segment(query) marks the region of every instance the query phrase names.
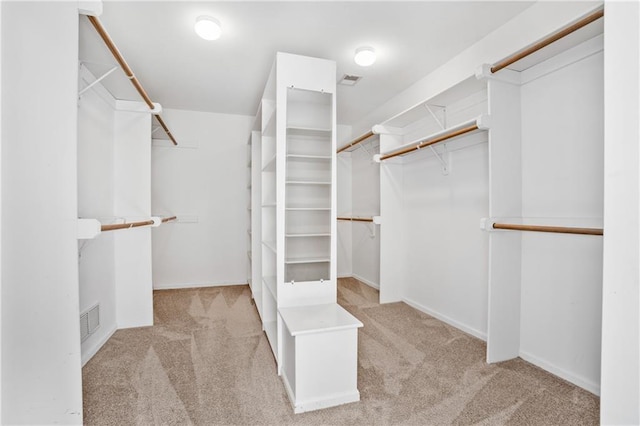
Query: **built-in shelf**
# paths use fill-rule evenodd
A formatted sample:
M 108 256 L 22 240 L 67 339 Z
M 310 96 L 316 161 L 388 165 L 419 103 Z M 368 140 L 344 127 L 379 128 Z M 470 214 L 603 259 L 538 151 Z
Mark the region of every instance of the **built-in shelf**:
M 276 203 L 274 202 L 272 203 L 266 203 L 262 204 L 262 207 L 276 207 Z
M 321 128 L 315 128 L 300 126 L 287 126 L 287 136 L 304 136 L 323 137 L 327 137 L 327 138 L 331 136 L 331 129 Z
M 291 154 L 287 154 L 287 159 L 289 160 L 300 161 L 329 161 L 333 158 L 331 156 L 315 155 L 309 155 Z
M 286 207 L 285 211 L 329 211 L 332 209 L 329 207 Z
M 288 238 L 297 238 L 316 237 L 329 237 L 332 235 L 329 233 L 301 233 L 299 234 L 286 234 L 285 236 Z
M 323 263 L 330 262 L 330 259 L 325 257 L 322 258 L 318 257 L 312 257 L 310 258 L 293 258 L 287 259 L 285 260 L 285 264 L 300 264 L 319 263 Z
M 290 180 L 292 181 L 287 181 L 286 184 L 291 185 L 331 185 L 331 182 L 321 181 L 314 181 L 294 180 Z
M 278 359 L 277 344 L 276 346 L 277 340 L 277 321 L 273 320 L 274 321 L 263 321 L 263 327 L 265 332 L 268 338 L 269 343 L 273 353 L 277 360 Z

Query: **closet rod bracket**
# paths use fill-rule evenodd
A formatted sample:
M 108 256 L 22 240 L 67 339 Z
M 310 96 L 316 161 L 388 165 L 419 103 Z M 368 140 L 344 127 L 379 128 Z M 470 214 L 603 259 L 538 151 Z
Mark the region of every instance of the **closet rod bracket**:
M 481 80 L 494 80 L 518 86 L 521 85 L 521 73 L 519 72 L 508 69 L 504 69 L 498 74 L 491 72 L 492 64 L 483 64 L 476 69 L 475 75 L 476 79 Z
M 99 83 L 105 78 L 115 71 L 115 70 L 119 68 L 116 66 L 107 71 L 101 76 L 97 78 L 92 82 L 90 83 L 78 93 L 78 99 L 80 99 L 83 94 L 92 88 L 97 84 Z
M 444 160 L 442 155 L 441 155 L 437 152 L 433 146 L 429 146 L 430 149 L 434 155 L 438 160 L 440 163 L 442 167 L 442 174 L 444 175 L 448 175 L 450 171 L 450 166 L 447 161 Z M 447 155 L 448 151 L 445 143 L 443 146 L 444 153 L 443 154 Z

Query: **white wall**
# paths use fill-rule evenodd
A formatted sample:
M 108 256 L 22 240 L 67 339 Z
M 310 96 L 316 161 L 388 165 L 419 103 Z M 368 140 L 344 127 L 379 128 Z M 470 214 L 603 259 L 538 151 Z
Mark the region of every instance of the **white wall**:
M 99 218 L 108 222 L 114 215 L 114 108 L 100 97 L 95 90 L 88 90 L 80 99 L 78 105 L 78 218 Z M 96 304 L 100 304 L 100 328 L 82 343 L 83 364 L 95 353 L 116 329 L 115 289 L 114 232 L 107 232 L 94 239 L 86 240 L 79 240 L 79 286 L 80 312 L 84 312 Z M 87 81 L 92 81 L 91 77 L 87 76 Z M 83 82 L 81 88 L 87 83 Z
M 602 37 L 598 37 L 524 72 L 523 78 L 535 78 L 521 86 L 522 162 L 522 216 L 552 225 L 602 227 L 604 185 L 603 154 L 604 113 Z M 524 358 L 586 388 L 595 393 L 599 393 L 602 286 L 602 237 L 524 232 L 522 236 L 521 308 L 520 354 Z M 582 52 L 578 60 L 573 52 Z
M 380 167 L 378 163 L 373 162 L 373 155 L 379 152 L 372 147 L 377 145 L 374 137 L 362 143 L 367 146 L 368 151 L 361 146 L 352 152 L 352 191 L 353 195 L 352 208 L 353 216 L 369 217 L 380 215 L 380 191 L 379 187 L 380 177 Z M 353 265 L 353 276 L 375 288 L 379 288 L 380 278 L 380 227 L 370 222 L 354 222 L 350 225 L 352 229 L 353 249 L 352 259 Z
M 2 9 L 2 248 L 2 424 L 82 424 L 82 399 L 79 318 L 77 246 L 76 235 L 77 208 L 76 153 L 77 127 L 78 23 L 77 3 L 3 2 Z
M 254 117 L 165 109 L 163 116 L 179 144 L 176 148 L 156 143 L 152 150 L 152 212 L 157 215 L 179 215 L 179 223 L 169 223 L 153 231 L 153 270 L 154 288 L 167 288 L 235 284 L 247 283 L 247 209 L 249 205 L 246 174 L 247 154 L 246 144 Z
M 141 102 L 126 103 L 141 112 L 121 110 L 116 110 L 114 117 L 114 212 L 115 216 L 124 218 L 128 221 L 148 220 L 151 215 L 151 116 L 146 105 Z M 116 314 L 118 328 L 140 327 L 153 325 L 152 243 L 151 238 L 152 228 L 142 227 L 133 229 L 114 231 L 114 247 Z
M 336 163 L 337 171 L 336 186 L 337 184 L 337 217 L 343 216 L 350 217 L 352 212 L 352 156 L 351 152 L 344 151 L 337 155 Z M 337 271 L 338 277 L 352 277 L 352 227 L 350 222 L 346 221 L 338 221 L 337 226 L 337 248 L 336 252 L 337 262 Z M 341 147 L 351 139 L 351 126 L 337 125 L 337 146 Z
M 448 176 L 443 174 L 441 165 L 435 156 L 428 150 L 405 157 L 403 183 L 406 269 L 404 298 L 407 302 L 476 336 L 486 339 L 487 323 L 487 280 L 488 236 L 478 228 L 479 219 L 488 215 L 489 202 L 488 163 L 488 149 L 485 133 L 479 141 L 462 149 L 451 150 L 448 159 L 451 166 Z
M 640 424 L 640 317 L 639 269 L 640 247 L 640 185 L 639 174 L 640 152 L 639 146 L 640 132 L 640 33 L 640 5 L 636 2 L 607 2 L 605 9 L 605 135 L 605 198 L 604 221 L 605 227 L 604 246 L 602 336 L 601 422 L 606 425 L 623 424 Z

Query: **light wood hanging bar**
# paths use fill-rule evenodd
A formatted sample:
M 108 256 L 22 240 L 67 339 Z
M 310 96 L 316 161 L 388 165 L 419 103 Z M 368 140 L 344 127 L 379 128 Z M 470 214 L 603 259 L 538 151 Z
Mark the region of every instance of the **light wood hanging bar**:
M 461 128 L 452 129 L 452 131 L 425 139 L 415 145 L 385 154 L 380 156 L 380 161 L 409 153 L 429 146 L 455 137 L 474 131 L 479 129 L 477 121 Z
M 166 223 L 170 221 L 177 220 L 177 217 L 176 216 L 172 216 L 170 217 L 164 218 L 162 219 L 162 223 Z
M 373 136 L 374 136 L 374 132 L 370 131 L 366 133 L 353 140 L 348 144 L 337 150 L 338 154 L 345 150 L 350 148 L 356 145 Z
M 87 17 L 98 33 L 134 87 L 138 92 L 151 110 L 155 108 L 154 104 L 126 61 L 98 18 L 94 16 L 87 16 Z M 154 115 L 163 129 L 169 137 L 173 144 L 177 146 L 177 142 L 169 130 L 166 124 L 160 115 Z
M 507 224 L 499 223 L 494 223 L 492 227 L 495 229 L 512 230 L 537 232 L 558 233 L 590 235 L 603 235 L 603 228 L 588 228 L 568 227 L 552 226 L 530 225 Z
M 587 16 L 540 41 L 529 47 L 506 58 L 493 65 L 490 72 L 495 73 L 504 68 L 543 48 L 564 37 L 589 24 L 603 17 L 604 15 L 604 9 L 600 8 Z
M 372 222 L 374 221 L 373 218 L 363 218 L 345 217 L 337 217 L 337 220 L 348 221 L 368 222 Z
M 155 224 L 153 220 L 148 220 L 144 221 L 126 223 L 118 224 L 102 225 L 101 228 L 102 232 L 115 230 L 126 229 L 151 225 Z

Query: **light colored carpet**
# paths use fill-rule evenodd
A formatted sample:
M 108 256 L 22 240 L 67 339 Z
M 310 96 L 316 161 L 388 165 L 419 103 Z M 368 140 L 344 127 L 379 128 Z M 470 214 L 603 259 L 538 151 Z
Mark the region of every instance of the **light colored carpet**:
M 485 343 L 402 303 L 379 305 L 377 291 L 353 279 L 340 279 L 338 302 L 365 324 L 359 331 L 358 387 L 362 396 L 359 402 L 312 412 L 294 415 L 251 298 L 249 286 L 238 286 L 158 291 L 154 293 L 155 326 L 118 331 L 83 369 L 84 397 L 84 423 L 90 425 L 279 425 L 290 424 L 313 425 L 440 425 L 463 424 L 492 425 L 579 425 L 599 424 L 599 398 L 518 359 L 494 365 L 485 364 Z

